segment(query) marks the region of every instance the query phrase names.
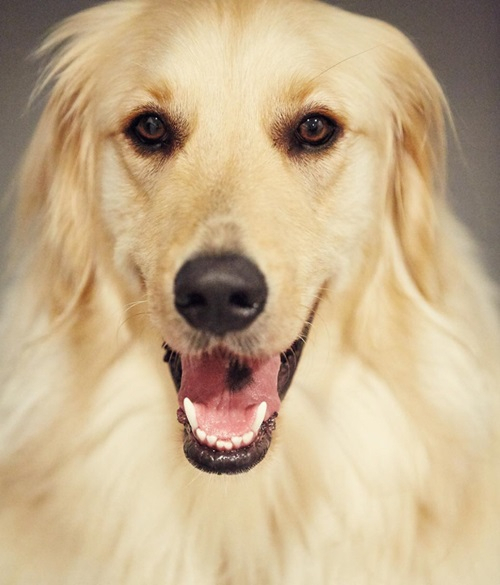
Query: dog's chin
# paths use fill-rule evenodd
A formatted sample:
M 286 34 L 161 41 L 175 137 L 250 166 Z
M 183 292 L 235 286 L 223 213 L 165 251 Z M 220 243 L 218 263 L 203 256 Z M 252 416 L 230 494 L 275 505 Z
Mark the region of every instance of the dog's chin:
M 229 450 L 212 447 L 202 443 L 196 438 L 188 421 L 183 411 L 178 409 L 178 420 L 184 424 L 184 453 L 189 462 L 196 468 L 209 473 L 221 474 L 236 474 L 248 471 L 264 459 L 271 444 L 272 433 L 276 425 L 277 412 L 263 422 L 257 434 L 248 446 L 233 447 Z
M 290 386 L 304 348 L 312 319 L 308 319 L 300 336 L 287 350 L 279 354 L 265 357 L 253 358 L 238 355 L 226 349 L 223 344 L 209 353 L 187 355 L 178 353 L 165 343 L 165 357 L 178 393 L 179 407 L 177 413 L 178 420 L 184 427 L 184 453 L 190 464 L 203 471 L 218 474 L 236 474 L 248 471 L 264 459 L 270 447 L 281 403 Z

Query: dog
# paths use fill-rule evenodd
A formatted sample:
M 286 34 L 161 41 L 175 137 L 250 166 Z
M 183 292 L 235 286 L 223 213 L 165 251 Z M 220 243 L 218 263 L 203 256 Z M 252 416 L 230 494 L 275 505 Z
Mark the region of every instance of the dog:
M 16 228 L 1 318 L 0 479 L 1 584 L 91 585 L 305 585 L 498 585 L 500 578 L 500 347 L 495 289 L 482 268 L 471 237 L 454 216 L 444 194 L 445 129 L 449 112 L 440 86 L 410 40 L 389 25 L 311 0 L 121 0 L 93 7 L 63 22 L 47 39 L 39 54 L 48 63 L 36 92 L 48 99 L 19 175 Z

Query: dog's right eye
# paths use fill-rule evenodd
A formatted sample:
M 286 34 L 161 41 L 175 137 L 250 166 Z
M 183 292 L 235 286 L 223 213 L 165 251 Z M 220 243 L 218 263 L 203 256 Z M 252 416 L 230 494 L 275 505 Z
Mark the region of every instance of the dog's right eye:
M 152 150 L 156 150 L 168 146 L 171 140 L 171 133 L 168 126 L 162 118 L 162 117 L 154 113 L 145 113 L 135 118 L 129 127 L 128 132 L 129 136 L 133 139 L 135 143 L 142 147 Z

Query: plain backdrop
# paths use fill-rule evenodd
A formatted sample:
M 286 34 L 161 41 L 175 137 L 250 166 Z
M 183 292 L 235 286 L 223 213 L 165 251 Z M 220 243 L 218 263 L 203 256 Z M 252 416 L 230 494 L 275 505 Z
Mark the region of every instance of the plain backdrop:
M 345 0 L 336 3 L 344 8 L 391 22 L 406 33 L 421 51 L 442 84 L 449 99 L 461 147 L 450 144 L 449 167 L 449 196 L 458 212 L 480 242 L 490 272 L 500 281 L 500 236 L 499 149 L 500 53 L 500 0 L 422 0 L 416 1 L 384 0 Z M 39 113 L 39 105 L 27 111 L 27 102 L 37 74 L 37 64 L 28 58 L 47 30 L 63 17 L 96 3 L 83 0 L 0 0 L 0 194 L 7 192 L 22 153 L 28 142 Z M 4 246 L 9 224 L 8 206 L 4 204 L 0 208 L 0 247 Z

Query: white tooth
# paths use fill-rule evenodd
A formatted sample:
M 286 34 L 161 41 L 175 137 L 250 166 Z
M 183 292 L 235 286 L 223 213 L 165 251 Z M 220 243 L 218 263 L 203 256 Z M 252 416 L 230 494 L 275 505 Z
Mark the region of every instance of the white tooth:
M 245 446 L 249 445 L 253 440 L 254 438 L 254 433 L 253 431 L 249 431 L 242 436 L 242 441 Z
M 217 440 L 216 445 L 217 449 L 222 451 L 224 450 L 229 451 L 233 449 L 233 445 L 231 441 L 229 440 L 224 440 L 221 439 Z
M 199 428 L 197 428 L 196 431 L 196 435 L 200 442 L 204 443 L 207 437 L 207 436 L 206 432 Z
M 184 410 L 190 424 L 191 428 L 193 432 L 198 428 L 198 424 L 194 405 L 191 400 L 187 397 L 185 397 L 183 402 Z
M 217 440 L 217 437 L 213 435 L 211 436 L 207 436 L 206 439 L 208 445 L 212 447 L 216 444 Z
M 267 404 L 264 400 L 259 406 L 256 411 L 256 414 L 254 422 L 251 428 L 252 431 L 256 434 L 258 433 L 261 426 L 264 420 L 267 408 Z
M 235 448 L 240 448 L 242 444 L 243 440 L 244 439 L 240 436 L 233 436 L 235 437 L 231 437 L 231 441 Z

